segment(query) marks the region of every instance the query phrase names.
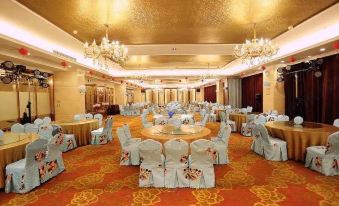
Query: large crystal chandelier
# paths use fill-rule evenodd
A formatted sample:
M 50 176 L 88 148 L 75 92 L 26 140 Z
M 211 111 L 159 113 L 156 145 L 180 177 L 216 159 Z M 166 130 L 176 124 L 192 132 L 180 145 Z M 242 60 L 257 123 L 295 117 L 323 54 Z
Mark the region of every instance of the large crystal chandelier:
M 243 61 L 242 62 L 247 64 L 248 65 L 257 65 L 266 62 L 271 59 L 271 57 L 277 53 L 278 49 L 278 48 L 273 45 L 271 41 L 272 40 L 260 38 L 259 40 L 256 36 L 256 24 L 254 24 L 254 38 L 251 40 L 246 40 L 246 41 L 239 49 L 239 45 L 235 46 L 234 53 L 235 57 L 239 58 Z
M 206 71 L 206 73 L 202 73 L 200 76 L 200 79 L 203 81 L 209 79 L 217 79 L 218 77 L 218 75 L 210 72 L 210 63 L 208 63 L 207 73 Z
M 95 39 L 91 45 L 90 45 L 86 42 L 84 45 L 84 54 L 85 58 L 91 58 L 93 59 L 93 63 L 102 67 L 108 68 L 110 63 L 112 62 L 121 66 L 123 66 L 127 58 L 128 49 L 124 45 L 120 45 L 118 41 L 110 41 L 108 38 L 108 26 L 109 25 L 105 24 L 106 30 L 106 34 L 103 38 L 100 45 L 97 45 Z

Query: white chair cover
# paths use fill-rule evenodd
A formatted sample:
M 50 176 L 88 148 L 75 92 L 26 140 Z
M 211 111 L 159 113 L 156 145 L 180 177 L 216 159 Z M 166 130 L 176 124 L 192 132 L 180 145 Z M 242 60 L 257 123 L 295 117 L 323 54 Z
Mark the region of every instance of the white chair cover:
M 37 134 L 39 130 L 39 127 L 37 125 L 28 123 L 29 124 L 25 124 L 25 129 L 24 127 L 25 133 L 35 133 Z
M 51 118 L 49 117 L 44 117 L 43 120 L 43 124 L 47 125 L 51 124 Z
M 276 121 L 277 120 L 277 116 L 273 115 L 267 115 L 266 118 L 267 123 L 268 122 L 272 121 Z
M 74 114 L 74 120 L 76 121 L 80 121 L 81 119 L 81 115 L 80 114 L 76 114 L 75 116 Z
M 140 143 L 138 142 L 134 142 L 134 143 L 129 141 L 127 136 L 123 127 L 121 127 L 117 129 L 117 133 L 119 140 L 122 152 L 120 161 L 120 165 L 138 165 L 140 164 L 140 160 L 138 147 Z
M 16 133 L 24 133 L 24 126 L 22 124 L 18 123 L 17 123 L 11 126 L 11 132 Z
M 172 139 L 164 143 L 165 152 L 166 156 L 165 165 L 166 170 L 165 175 L 165 187 L 168 188 L 176 188 L 189 187 L 189 181 L 188 170 L 189 172 L 188 163 L 188 144 L 186 141 L 179 139 Z
M 169 120 L 165 117 L 160 117 L 156 119 L 155 120 L 155 125 L 166 125 L 168 121 Z
M 35 118 L 34 124 L 38 126 L 38 127 L 43 124 L 43 120 L 39 118 L 37 118 L 36 120 Z
M 89 113 L 88 113 L 86 115 L 85 113 L 85 118 L 88 119 L 93 119 L 93 114 Z
M 249 114 L 251 115 L 247 115 L 246 119 L 246 123 L 243 123 L 242 126 L 241 130 L 241 134 L 245 136 L 250 137 L 252 136 L 252 131 L 255 126 L 255 121 L 254 123 L 255 117 L 255 115 L 253 114 Z
M 92 141 L 91 139 L 91 144 L 106 144 L 111 141 L 112 141 L 112 129 L 113 117 L 111 116 L 109 116 L 106 121 L 106 124 L 104 128 L 100 128 L 96 130 L 91 131 Z
M 248 113 L 251 113 L 253 109 L 254 108 L 250 106 L 246 106 L 248 107 L 246 108 Z
M 52 125 L 43 125 L 45 124 L 39 126 L 39 130 L 38 134 L 40 137 L 41 138 L 48 140 L 49 140 L 53 137 L 52 135 L 53 129 Z
M 48 179 L 50 179 L 56 176 L 65 170 L 64 162 L 63 161 L 61 149 L 62 145 L 65 140 L 65 135 L 62 133 L 58 133 L 51 138 L 48 143 L 48 149 L 46 161 L 47 173 Z
M 123 127 L 125 134 L 127 138 L 128 143 L 126 144 L 130 144 L 139 143 L 141 142 L 141 138 L 133 138 L 131 133 L 130 128 L 128 124 L 124 124 Z
M 256 128 L 255 135 L 260 135 L 260 139 L 259 137 L 257 141 L 261 141 L 259 144 L 263 150 L 264 151 L 257 154 L 264 155 L 265 159 L 275 161 L 286 161 L 287 159 L 287 145 L 285 141 L 275 138 L 270 137 L 267 130 L 265 126 L 257 123 Z M 253 145 L 252 145 L 252 149 L 253 149 L 257 146 Z
M 0 139 L 4 134 L 4 133 L 0 128 Z
M 266 117 L 263 115 L 258 115 L 255 119 L 255 121 L 254 119 L 255 124 L 260 124 L 264 125 L 266 122 Z
M 94 117 L 94 119 L 97 119 L 99 123 L 99 128 L 103 126 L 102 125 L 103 115 L 101 114 L 95 114 Z
M 162 145 L 161 143 L 151 139 L 147 139 L 147 140 L 142 141 L 139 146 L 140 159 L 141 159 L 139 178 L 139 187 L 164 187 L 165 185 L 164 174 L 165 170 L 164 169 L 164 159 L 162 153 Z
M 339 127 L 339 119 L 335 119 L 337 120 L 334 120 L 333 124 L 334 126 Z
M 182 120 L 178 118 L 172 118 L 168 119 L 168 124 L 175 125 L 181 125 L 182 124 Z
M 227 164 L 229 163 L 228 152 L 228 145 L 229 139 L 231 132 L 231 128 L 228 124 L 227 126 L 226 123 L 222 122 L 219 129 L 218 136 L 214 138 L 211 138 L 211 139 L 214 144 L 215 150 L 216 150 L 218 155 L 215 161 L 215 164 Z
M 190 144 L 191 151 L 190 162 L 190 166 L 188 175 L 190 179 L 190 188 L 210 188 L 215 187 L 215 176 L 213 164 L 217 157 L 217 152 L 214 147 L 214 142 L 204 139 L 200 139 L 195 141 Z
M 195 125 L 197 125 L 205 127 L 206 124 L 209 119 L 209 114 L 205 114 L 205 115 L 202 120 L 201 122 L 196 122 Z
M 142 123 L 144 128 L 148 128 L 153 126 L 153 125 L 150 121 L 149 123 L 146 117 L 146 114 L 142 114 L 141 117 Z
M 307 167 L 311 169 L 321 173 L 327 176 L 332 176 L 339 175 L 339 162 L 338 164 L 339 158 L 339 132 L 336 132 L 328 136 L 328 145 L 326 146 L 316 146 L 308 147 L 307 150 L 306 158 L 305 163 L 305 167 Z

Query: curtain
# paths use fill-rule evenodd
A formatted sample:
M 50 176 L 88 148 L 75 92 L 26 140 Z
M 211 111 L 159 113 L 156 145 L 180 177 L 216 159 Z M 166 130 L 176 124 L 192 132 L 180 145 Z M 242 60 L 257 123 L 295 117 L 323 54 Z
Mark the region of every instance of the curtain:
M 215 103 L 216 101 L 216 85 L 212 85 L 212 86 L 205 87 L 204 90 L 204 101 Z
M 319 122 L 331 124 L 333 123 L 334 119 L 338 118 L 339 114 L 338 106 L 339 104 L 338 94 L 339 80 L 339 59 L 334 55 L 323 58 L 324 62 L 321 66 L 322 76 L 318 78 L 314 76 L 314 71 L 301 71 L 308 68 L 310 64 L 304 63 L 293 65 L 292 64 L 291 71 L 300 71 L 298 72 L 284 75 L 285 83 L 284 81 L 285 99 L 285 113 L 292 118 L 296 116 L 302 116 L 305 121 Z
M 241 91 L 242 93 L 241 86 L 241 79 L 227 79 L 228 97 L 228 104 L 232 106 L 233 107 L 240 108 L 241 106 L 241 96 L 242 98 Z
M 241 79 L 242 89 L 242 107 L 252 106 L 254 112 L 262 112 L 263 110 L 263 74 L 262 73 L 254 75 Z

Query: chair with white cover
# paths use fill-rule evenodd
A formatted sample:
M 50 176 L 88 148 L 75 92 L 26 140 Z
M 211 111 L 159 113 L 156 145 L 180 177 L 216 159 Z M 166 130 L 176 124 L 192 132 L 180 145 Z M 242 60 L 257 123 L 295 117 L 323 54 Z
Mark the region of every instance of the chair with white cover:
M 93 114 L 89 113 L 85 114 L 85 119 L 93 119 Z
M 194 125 L 194 118 L 193 120 L 192 116 L 191 116 L 185 115 L 187 116 L 181 117 L 182 124 L 185 125 Z
M 191 152 L 189 164 L 189 168 L 190 186 L 192 188 L 210 188 L 215 187 L 215 178 L 214 167 L 213 165 L 218 155 L 214 147 L 214 143 L 212 141 L 204 139 L 200 139 L 194 141 L 190 144 Z
M 168 119 L 168 122 L 166 123 L 173 125 L 181 125 L 182 123 L 181 119 L 177 118 L 172 118 Z
M 240 111 L 241 113 L 245 114 L 249 113 L 248 112 L 247 108 L 241 108 Z
M 162 154 L 162 145 L 160 142 L 150 139 L 149 139 L 142 141 L 139 145 L 139 151 L 141 163 L 140 165 L 139 180 L 139 187 L 157 187 L 157 188 L 166 186 L 165 185 L 165 180 L 164 176 L 165 171 L 164 166 L 164 157 Z
M 217 119 L 216 116 L 217 118 L 215 111 L 215 109 L 217 108 L 213 107 L 209 115 L 209 121 L 212 122 L 216 122 L 217 120 Z
M 332 176 L 339 175 L 339 132 L 336 132 L 328 136 L 328 142 L 327 146 L 312 146 L 307 148 L 306 158 L 305 163 L 305 167 L 307 167 L 311 169 L 321 173 L 327 176 Z
M 266 121 L 267 121 L 265 116 L 261 114 L 261 115 L 256 116 L 254 120 L 255 125 L 256 124 L 260 124 L 265 125 Z M 252 133 L 253 135 L 253 132 Z
M 122 152 L 120 161 L 120 165 L 139 165 L 140 163 L 139 152 L 138 147 L 140 143 L 141 142 L 135 142 L 129 141 L 129 139 L 126 135 L 125 131 L 123 127 L 119 127 L 121 128 L 117 128 L 117 133 L 119 140 Z
M 131 133 L 130 128 L 128 124 L 125 124 L 121 127 L 123 127 L 125 134 L 127 138 L 128 144 L 140 143 L 141 142 L 141 138 L 133 138 Z
M 62 152 L 66 152 L 73 149 L 77 148 L 77 143 L 74 134 L 64 134 L 64 133 L 61 126 L 57 125 L 52 125 L 53 127 L 53 131 L 52 135 L 54 136 L 59 133 L 62 133 L 64 138 L 63 142 L 60 148 L 60 149 Z
M 273 115 L 267 115 L 266 118 L 267 123 L 268 122 L 273 121 L 277 121 L 277 116 Z
M 231 127 L 232 131 L 232 132 L 236 132 L 237 131 L 237 127 L 235 121 L 229 119 L 229 114 L 230 116 L 231 111 L 234 111 L 231 109 L 227 109 L 226 112 L 226 116 L 225 120 L 226 118 L 226 123 Z
M 53 126 L 51 125 L 43 125 L 45 124 L 41 125 L 40 124 L 38 134 L 40 137 L 41 138 L 48 140 L 49 140 L 53 137 L 52 134 L 53 130 Z
M 289 116 L 285 115 L 278 115 L 276 121 L 289 121 Z
M 103 115 L 101 114 L 95 114 L 93 118 L 98 120 L 99 124 L 99 128 L 103 126 L 102 125 Z
M 79 114 L 75 114 L 77 115 L 74 115 L 73 119 L 76 121 L 80 121 L 81 119 L 81 115 Z
M 41 182 L 44 182 L 47 177 L 46 170 L 46 163 L 45 161 L 48 141 L 40 138 L 31 143 L 26 146 L 26 153 L 25 158 L 10 164 L 6 166 L 6 170 L 5 191 L 7 193 L 11 192 L 20 193 L 26 193 L 30 191 L 41 184 Z
M 36 120 L 35 118 L 34 124 L 38 126 L 38 127 L 44 123 L 44 121 L 42 119 L 38 118 Z
M 168 121 L 169 120 L 165 117 L 158 117 L 160 118 L 156 118 L 155 121 L 155 125 L 166 125 Z
M 276 116 L 278 116 L 278 111 L 276 110 L 272 110 L 271 113 L 271 115 Z
M 252 131 L 255 126 L 255 121 L 254 123 L 255 117 L 254 113 L 246 116 L 246 123 L 242 123 L 241 132 L 242 135 L 247 137 L 251 137 L 252 135 Z
M 251 113 L 253 111 L 253 107 L 251 106 L 247 106 L 246 110 L 247 108 L 247 113 Z
M 43 120 L 43 124 L 47 125 L 51 124 L 51 118 L 47 116 L 48 117 L 44 117 Z
M 146 114 L 143 113 L 141 116 L 141 119 L 143 127 L 146 128 L 152 127 L 153 125 L 150 121 L 149 123 L 146 117 Z
M 168 188 L 178 188 L 189 187 L 189 178 L 188 173 L 189 169 L 188 160 L 188 148 L 189 146 L 187 142 L 183 140 L 179 139 L 172 139 L 165 142 L 164 147 L 166 156 L 165 163 L 165 170 L 166 168 L 165 177 L 165 187 Z
M 202 120 L 203 121 L 197 122 L 194 124 L 200 126 L 205 127 L 206 124 L 209 119 L 209 114 L 208 113 L 206 114 L 205 115 Z
M 224 111 L 222 111 L 219 113 L 220 117 L 220 121 L 222 122 L 226 122 L 226 115 Z
M 339 119 L 335 119 L 333 123 L 333 126 L 339 127 Z
M 215 149 L 217 152 L 217 157 L 215 161 L 215 164 L 227 164 L 229 163 L 228 152 L 228 145 L 229 139 L 231 132 L 231 127 L 224 122 L 221 122 L 219 131 L 217 137 L 211 138 L 211 140 L 214 144 Z
M 27 133 L 33 133 L 37 134 L 39 130 L 39 127 L 38 126 L 34 124 L 28 123 L 29 124 L 25 124 L 24 132 Z
M 11 126 L 11 132 L 16 133 L 24 133 L 24 126 L 23 125 L 19 123 L 15 123 L 15 124 Z
M 96 130 L 91 131 L 91 137 L 92 135 L 91 144 L 97 145 L 98 144 L 106 144 L 111 141 L 112 141 L 112 131 L 113 117 L 111 116 L 107 118 L 106 123 L 104 128 L 100 128 Z
M 266 160 L 277 161 L 286 161 L 287 159 L 287 145 L 285 141 L 269 136 L 268 132 L 265 126 L 261 124 L 257 124 L 254 132 L 255 138 L 251 146 L 252 150 L 259 154 L 264 156 Z M 257 150 L 258 148 L 263 150 L 262 151 L 262 152 Z
M 50 179 L 56 176 L 65 170 L 64 162 L 63 161 L 61 148 L 63 144 L 65 137 L 63 136 L 65 136 L 62 132 L 55 135 L 49 140 L 48 145 L 48 150 L 46 159 L 47 179 Z
M 0 128 L 0 139 L 4 134 L 4 133 Z

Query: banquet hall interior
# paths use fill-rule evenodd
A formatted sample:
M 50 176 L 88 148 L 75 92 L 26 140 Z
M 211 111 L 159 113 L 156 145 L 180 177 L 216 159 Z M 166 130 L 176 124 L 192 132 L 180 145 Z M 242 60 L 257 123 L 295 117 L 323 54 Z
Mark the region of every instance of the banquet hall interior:
M 244 206 L 288 206 L 339 205 L 339 0 L 96 0 L 1 0 L 0 7 L 0 205 L 9 206 L 37 205 L 52 206 L 64 205 L 75 206 L 99 205 L 122 206 L 217 206 L 221 205 Z

